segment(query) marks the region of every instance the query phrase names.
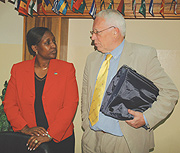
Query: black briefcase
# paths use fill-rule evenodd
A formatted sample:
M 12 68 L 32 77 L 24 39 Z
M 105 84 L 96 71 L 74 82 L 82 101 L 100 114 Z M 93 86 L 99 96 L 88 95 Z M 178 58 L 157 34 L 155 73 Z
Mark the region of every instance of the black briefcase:
M 106 115 L 114 118 L 120 120 L 130 120 L 134 118 L 133 115 L 132 115 L 128 113 L 128 109 L 130 109 L 136 111 L 143 112 L 149 108 L 156 99 L 159 94 L 159 89 L 154 85 L 152 81 L 151 81 L 145 77 L 137 73 L 137 72 L 126 65 L 123 65 L 118 71 L 111 81 L 107 89 L 103 100 L 102 103 L 100 111 Z

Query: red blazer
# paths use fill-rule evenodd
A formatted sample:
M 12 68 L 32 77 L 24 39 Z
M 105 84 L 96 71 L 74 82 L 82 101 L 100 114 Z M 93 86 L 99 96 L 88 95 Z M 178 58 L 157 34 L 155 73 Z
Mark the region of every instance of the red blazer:
M 50 62 L 45 84 L 42 97 L 42 100 L 49 127 L 47 130 L 49 134 L 53 137 L 55 141 L 61 141 L 72 135 L 73 130 L 74 126 L 73 125 L 73 120 L 77 107 L 79 98 L 78 95 L 78 91 L 76 79 L 75 74 L 75 69 L 73 64 L 63 61 L 55 59 L 51 59 Z M 9 120 L 14 131 L 19 131 L 26 125 L 33 127 L 37 126 L 36 121 L 34 108 L 35 96 L 35 84 L 34 67 L 35 57 L 34 59 L 26 61 L 21 62 L 13 65 L 11 72 L 11 77 L 8 83 L 7 92 L 6 90 L 5 100 L 3 101 L 4 109 L 8 119 Z

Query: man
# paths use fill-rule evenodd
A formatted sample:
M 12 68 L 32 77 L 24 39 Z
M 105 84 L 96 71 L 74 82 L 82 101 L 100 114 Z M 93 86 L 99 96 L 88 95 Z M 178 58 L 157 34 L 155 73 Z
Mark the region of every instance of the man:
M 126 27 L 125 26 L 125 21 L 121 14 L 114 10 L 109 9 L 99 12 L 96 16 L 91 33 L 92 37 L 91 38 L 95 45 L 98 51 L 93 52 L 88 56 L 85 67 L 83 79 L 82 96 L 82 127 L 84 131 L 82 139 L 82 147 L 83 153 L 146 153 L 154 147 L 153 129 L 158 123 L 166 118 L 172 111 L 178 99 L 178 92 L 174 84 L 164 71 L 158 60 L 156 50 L 153 48 L 146 46 L 130 43 L 125 40 Z M 122 121 L 114 119 L 103 114 L 99 110 L 101 106 L 94 107 L 94 103 L 98 105 L 98 101 L 102 102 L 104 94 L 111 80 L 119 68 L 124 64 L 129 66 L 152 81 L 159 89 L 159 95 L 153 105 L 143 113 L 130 110 L 128 112 L 134 116 L 133 120 Z M 106 65 L 108 70 L 104 87 L 99 81 L 103 75 L 99 74 L 104 70 L 100 69 Z M 99 112 L 97 116 L 92 115 L 95 111 Z M 97 91 L 101 93 L 98 95 Z M 104 89 L 100 91 L 99 89 Z

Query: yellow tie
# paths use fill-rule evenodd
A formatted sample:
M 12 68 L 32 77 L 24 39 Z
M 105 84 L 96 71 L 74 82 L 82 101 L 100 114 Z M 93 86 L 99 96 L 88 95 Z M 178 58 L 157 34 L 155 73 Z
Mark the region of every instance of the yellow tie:
M 109 64 L 110 64 L 110 60 L 112 57 L 111 53 L 110 55 L 109 53 L 106 57 L 106 59 L 103 63 L 99 71 L 99 72 L 96 83 L 93 97 L 90 109 L 89 115 L 89 119 L 91 123 L 92 126 L 96 124 L 99 119 L 99 113 L 101 105 L 101 102 L 104 94 L 106 83 L 107 78 L 108 74 Z

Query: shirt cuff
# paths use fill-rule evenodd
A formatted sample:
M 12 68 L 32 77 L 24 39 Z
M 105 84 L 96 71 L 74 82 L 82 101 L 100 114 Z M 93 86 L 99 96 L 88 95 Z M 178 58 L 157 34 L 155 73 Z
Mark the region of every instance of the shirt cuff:
M 145 121 L 145 125 L 148 130 L 150 128 L 147 120 L 144 114 L 143 115 Z

